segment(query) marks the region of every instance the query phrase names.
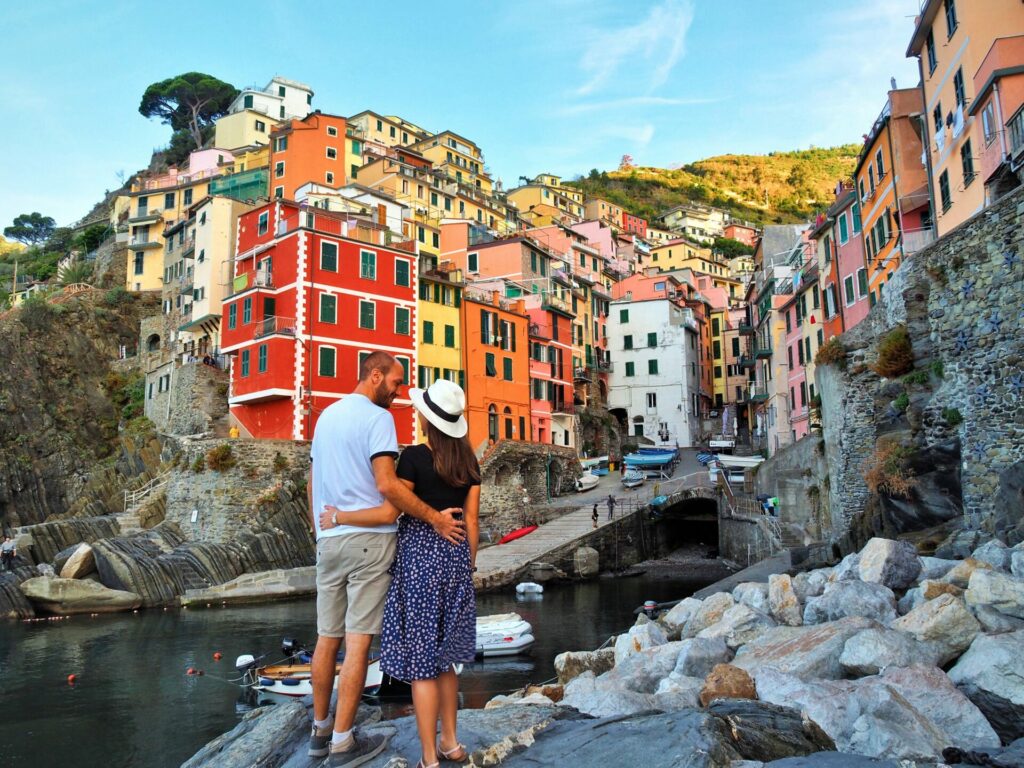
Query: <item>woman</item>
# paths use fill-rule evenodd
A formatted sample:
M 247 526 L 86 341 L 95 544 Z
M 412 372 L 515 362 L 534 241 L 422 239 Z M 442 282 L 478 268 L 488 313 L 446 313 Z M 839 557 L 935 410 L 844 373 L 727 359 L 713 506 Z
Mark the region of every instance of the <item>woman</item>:
M 452 665 L 474 661 L 476 646 L 476 607 L 472 576 L 477 552 L 480 468 L 466 436 L 465 396 L 460 386 L 440 379 L 425 390 L 413 388 L 409 391 L 428 442 L 403 449 L 395 474 L 424 501 L 436 509 L 461 508 L 466 527 L 466 539 L 456 546 L 440 537 L 429 524 L 405 515 L 399 521 L 396 560 L 391 570 L 393 578 L 386 599 L 381 639 L 381 668 L 384 673 L 411 683 L 422 756 L 418 768 L 435 768 L 441 760 L 461 762 L 468 758 L 465 747 L 458 742 L 456 732 L 458 681 Z M 397 518 L 397 510 L 387 502 L 380 507 L 354 512 L 337 512 L 339 519 L 350 525 L 375 525 Z M 321 515 L 321 525 L 327 529 L 333 525 L 334 508 L 328 506 Z

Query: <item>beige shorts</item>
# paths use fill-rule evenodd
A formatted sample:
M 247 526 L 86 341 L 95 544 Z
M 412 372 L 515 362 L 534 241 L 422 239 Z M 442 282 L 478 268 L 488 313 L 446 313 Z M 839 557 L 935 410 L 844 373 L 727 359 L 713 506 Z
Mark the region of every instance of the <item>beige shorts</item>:
M 317 542 L 317 612 L 318 634 L 325 637 L 343 637 L 347 632 L 370 635 L 380 634 L 386 594 L 392 579 L 388 571 L 394 561 L 396 546 L 396 535 L 392 533 L 364 532 L 323 538 Z

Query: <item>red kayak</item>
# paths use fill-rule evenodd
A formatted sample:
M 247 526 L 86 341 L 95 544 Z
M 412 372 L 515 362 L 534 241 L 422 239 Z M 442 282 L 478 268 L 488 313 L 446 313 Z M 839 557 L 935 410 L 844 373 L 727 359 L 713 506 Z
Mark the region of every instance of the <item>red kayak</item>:
M 498 544 L 504 544 L 520 538 L 529 534 L 536 530 L 538 526 L 534 525 L 527 526 L 514 531 L 506 535 L 499 540 Z

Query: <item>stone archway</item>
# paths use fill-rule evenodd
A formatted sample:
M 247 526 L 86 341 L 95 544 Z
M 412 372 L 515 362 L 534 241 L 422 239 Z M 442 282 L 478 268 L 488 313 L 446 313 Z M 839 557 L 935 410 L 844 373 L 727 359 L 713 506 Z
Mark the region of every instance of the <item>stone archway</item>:
M 161 341 L 159 334 L 152 333 L 146 340 L 146 348 L 147 352 L 155 352 L 159 350 Z

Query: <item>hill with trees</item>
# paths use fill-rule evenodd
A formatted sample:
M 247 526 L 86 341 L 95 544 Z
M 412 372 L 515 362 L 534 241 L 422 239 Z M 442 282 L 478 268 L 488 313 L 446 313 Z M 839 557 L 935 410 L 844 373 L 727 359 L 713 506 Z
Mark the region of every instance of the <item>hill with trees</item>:
M 618 170 L 605 172 L 594 169 L 587 176 L 567 183 L 583 190 L 588 197 L 600 197 L 650 220 L 671 207 L 689 202 L 702 203 L 725 209 L 735 216 L 758 224 L 789 223 L 805 220 L 831 203 L 837 181 L 851 176 L 861 147 L 858 143 L 835 147 L 770 153 L 766 155 L 723 155 L 702 160 L 674 169 L 633 166 L 625 162 Z

